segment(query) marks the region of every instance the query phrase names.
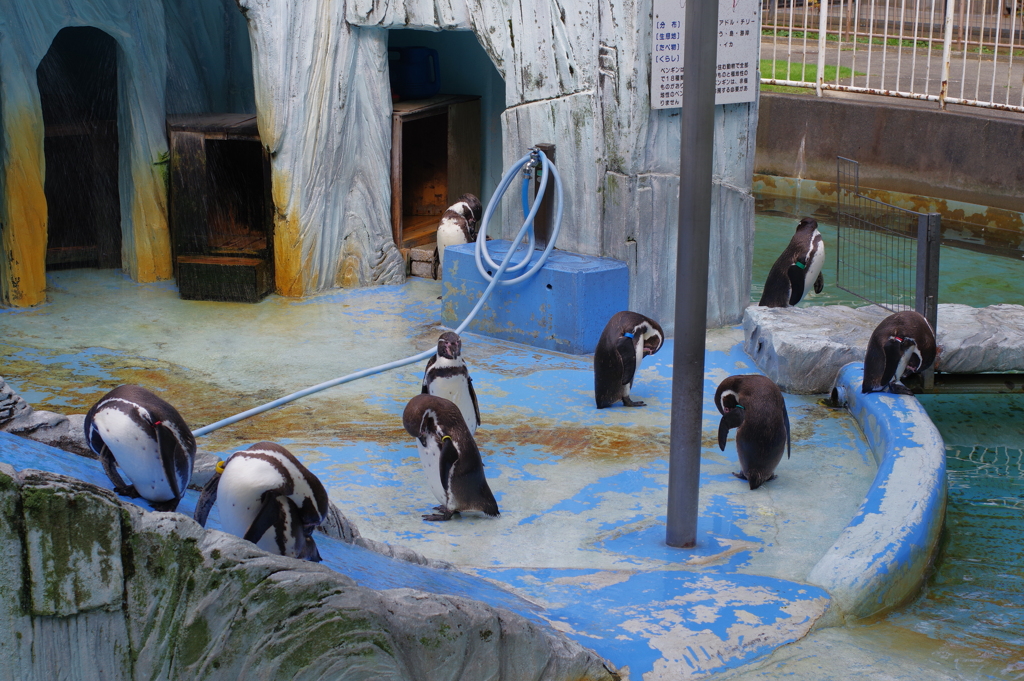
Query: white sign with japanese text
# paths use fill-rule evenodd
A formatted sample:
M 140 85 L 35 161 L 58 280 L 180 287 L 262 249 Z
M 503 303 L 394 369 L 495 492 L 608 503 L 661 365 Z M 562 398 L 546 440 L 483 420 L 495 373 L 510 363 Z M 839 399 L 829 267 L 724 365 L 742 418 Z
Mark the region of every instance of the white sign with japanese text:
M 719 0 L 719 7 L 716 92 L 715 105 L 754 101 L 758 83 L 756 77 L 758 62 L 759 0 Z M 651 73 L 651 109 L 679 108 L 682 102 L 683 74 L 683 29 L 686 0 L 654 0 L 654 18 Z

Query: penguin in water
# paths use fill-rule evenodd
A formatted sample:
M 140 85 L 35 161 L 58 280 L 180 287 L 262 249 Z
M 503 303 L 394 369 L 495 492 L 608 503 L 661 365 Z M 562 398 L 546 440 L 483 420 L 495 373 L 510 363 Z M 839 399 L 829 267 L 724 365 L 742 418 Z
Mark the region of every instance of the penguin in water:
M 441 397 L 452 401 L 460 410 L 471 435 L 475 435 L 475 432 L 481 421 L 477 397 L 466 365 L 461 356 L 461 338 L 455 333 L 450 331 L 442 334 L 439 338 L 436 355 L 428 361 L 423 378 L 421 393 Z
M 117 494 L 146 499 L 157 511 L 175 511 L 191 479 L 196 449 L 196 441 L 191 431 L 175 408 L 146 389 L 136 385 L 122 385 L 110 391 L 89 409 L 84 421 L 85 436 L 90 449 L 97 455 Z M 117 471 L 119 466 L 131 483 L 127 486 Z
M 766 280 L 759 306 L 777 307 L 796 306 L 802 299 L 813 284 L 814 292 L 820 294 L 823 289 L 823 276 L 821 272 L 825 257 L 825 247 L 815 219 L 811 218 L 803 218 L 797 226 L 796 231 L 789 244 L 773 265 Z
M 456 513 L 475 511 L 494 517 L 500 515 L 497 503 L 485 479 L 480 453 L 458 406 L 449 400 L 432 395 L 420 394 L 411 399 L 404 410 L 403 424 L 408 433 L 417 439 L 417 449 L 431 489 L 441 505 L 434 508 L 438 513 L 422 515 L 428 521 L 448 521 Z
M 458 201 L 443 212 L 437 231 L 436 237 L 437 245 L 435 252 L 433 278 L 437 279 L 438 270 L 443 268 L 444 251 L 448 246 L 469 243 L 475 240 L 477 235 L 477 224 L 482 215 L 482 204 L 475 195 L 467 193 L 460 196 Z
M 918 312 L 908 310 L 895 313 L 887 317 L 875 328 L 868 342 L 864 363 L 863 393 L 878 392 L 912 395 L 912 391 L 902 384 L 902 380 L 911 374 L 924 371 L 933 365 L 936 355 L 936 343 L 934 333 L 927 319 Z
M 218 503 L 220 521 L 224 531 L 252 542 L 271 553 L 317 562 L 321 559 L 312 533 L 326 519 L 329 509 L 329 499 L 323 484 L 287 448 L 272 442 L 261 442 L 233 454 L 224 462 L 218 463 L 217 472 L 204 487 L 196 506 L 194 519 L 204 527 L 213 504 Z
M 603 331 L 595 351 L 594 360 L 595 398 L 598 409 L 609 407 L 621 400 L 626 407 L 638 407 L 647 406 L 644 402 L 631 400 L 630 393 L 636 372 L 644 357 L 657 353 L 664 341 L 664 333 L 657 322 L 641 314 L 629 311 L 615 313 L 609 321 Z
M 715 404 L 722 416 L 719 427 L 718 438 L 720 449 L 724 452 L 730 429 L 737 428 L 736 445 L 741 471 L 733 473 L 736 477 L 748 481 L 751 491 L 777 476 L 774 472 L 785 450 L 788 457 L 791 453 L 789 417 L 781 391 L 775 383 L 766 376 L 755 374 L 730 376 L 722 381 L 716 391 Z

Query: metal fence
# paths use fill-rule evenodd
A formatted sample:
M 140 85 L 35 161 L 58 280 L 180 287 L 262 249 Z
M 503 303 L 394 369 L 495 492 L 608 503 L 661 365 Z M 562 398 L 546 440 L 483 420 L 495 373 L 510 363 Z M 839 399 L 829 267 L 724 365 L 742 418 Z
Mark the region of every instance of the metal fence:
M 867 301 L 894 312 L 913 309 L 925 316 L 935 330 L 936 324 L 940 230 L 940 214 L 920 213 L 890 205 L 861 194 L 859 186 L 859 164 L 853 160 L 837 157 L 837 287 Z
M 887 95 L 940 102 L 943 108 L 950 103 L 1024 112 L 1024 0 L 820 0 L 762 0 L 761 83 L 809 88 L 834 90 Z

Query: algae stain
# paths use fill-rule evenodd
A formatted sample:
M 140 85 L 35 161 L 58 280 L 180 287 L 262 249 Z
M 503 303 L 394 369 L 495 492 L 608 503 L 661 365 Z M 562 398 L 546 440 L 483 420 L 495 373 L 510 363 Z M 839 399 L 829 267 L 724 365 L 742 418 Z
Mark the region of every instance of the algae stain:
M 33 306 L 45 302 L 45 257 L 47 238 L 48 209 L 44 191 L 43 140 L 42 119 L 29 110 L 22 110 L 11 115 L 12 122 L 8 129 L 7 164 L 3 169 L 5 190 L 0 203 L 0 221 L 6 228 L 0 231 L 0 254 L 5 264 L 0 270 L 6 276 L 0 283 L 0 299 L 18 307 Z

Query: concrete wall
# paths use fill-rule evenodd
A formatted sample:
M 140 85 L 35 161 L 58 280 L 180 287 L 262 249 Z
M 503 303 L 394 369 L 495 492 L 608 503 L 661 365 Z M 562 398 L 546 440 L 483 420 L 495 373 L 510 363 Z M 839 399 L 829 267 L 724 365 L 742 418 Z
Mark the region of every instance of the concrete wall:
M 860 186 L 1020 211 L 1024 209 L 1024 119 L 996 116 L 980 111 L 973 113 L 943 112 L 933 104 L 909 103 L 883 97 L 848 98 L 762 93 L 754 173 L 835 183 L 837 154 L 860 162 Z

